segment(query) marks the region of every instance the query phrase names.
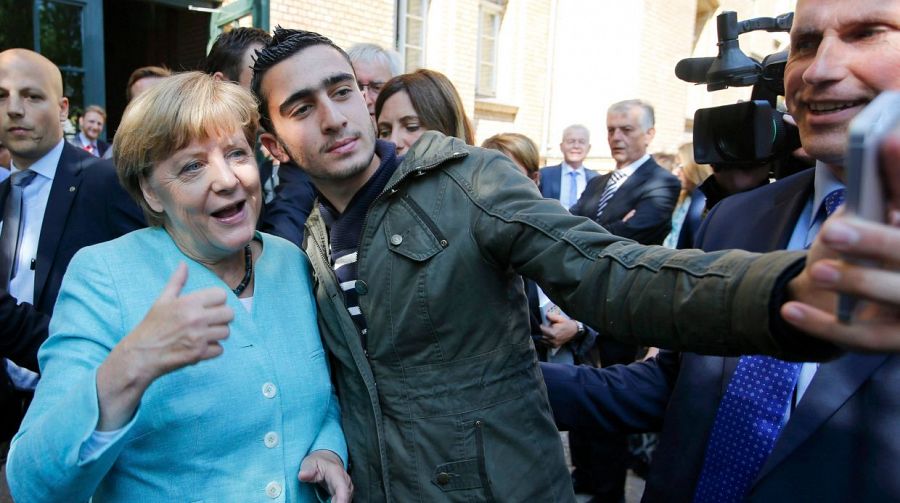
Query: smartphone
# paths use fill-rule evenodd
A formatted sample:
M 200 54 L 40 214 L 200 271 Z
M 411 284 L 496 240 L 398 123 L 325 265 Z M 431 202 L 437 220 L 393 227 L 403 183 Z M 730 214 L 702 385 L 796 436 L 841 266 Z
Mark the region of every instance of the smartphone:
M 871 221 L 885 222 L 887 212 L 886 203 L 886 196 L 879 166 L 880 148 L 885 137 L 900 124 L 900 91 L 887 91 L 882 93 L 865 108 L 850 124 L 848 144 L 844 167 L 847 178 L 847 190 L 845 198 L 845 212 Z M 851 321 L 858 301 L 854 296 L 843 294 L 838 298 L 838 318 L 844 322 Z M 869 261 L 850 259 L 855 263 L 877 267 L 879 265 Z

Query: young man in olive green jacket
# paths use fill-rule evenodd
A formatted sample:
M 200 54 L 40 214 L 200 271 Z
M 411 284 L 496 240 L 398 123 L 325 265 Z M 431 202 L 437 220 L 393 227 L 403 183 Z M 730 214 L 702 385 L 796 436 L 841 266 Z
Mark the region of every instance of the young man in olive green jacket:
M 312 262 L 321 332 L 331 357 L 350 456 L 350 470 L 358 501 L 575 501 L 531 341 L 526 301 L 520 275 L 532 278 L 566 312 L 617 339 L 634 340 L 639 333 L 643 344 L 723 354 L 768 353 L 783 358 L 826 358 L 837 353 L 836 347 L 789 329 L 778 313 L 787 290 L 816 301 L 804 273 L 787 288 L 789 280 L 803 270 L 804 253 L 779 252 L 762 256 L 739 252 L 708 254 L 645 247 L 609 234 L 588 219 L 572 216 L 555 201 L 542 198 L 534 185 L 505 157 L 432 132 L 424 135 L 401 161 L 389 143 L 377 141 L 347 55 L 321 34 L 279 29 L 256 61 L 253 88 L 260 100 L 264 145 L 281 161 L 293 160 L 308 173 L 321 196 L 308 220 L 304 247 Z

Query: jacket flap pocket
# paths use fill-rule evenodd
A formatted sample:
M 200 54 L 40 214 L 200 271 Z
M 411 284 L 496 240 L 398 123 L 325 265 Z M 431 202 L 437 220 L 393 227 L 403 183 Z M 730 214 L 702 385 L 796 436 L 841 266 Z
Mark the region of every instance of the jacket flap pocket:
M 472 458 L 438 465 L 434 470 L 431 479 L 432 483 L 436 485 L 444 491 L 464 490 L 482 488 L 481 478 L 477 459 Z
M 389 249 L 393 252 L 418 262 L 426 261 L 441 251 L 448 244 L 433 221 L 410 197 L 401 197 L 396 203 L 391 205 L 388 211 L 383 228 Z

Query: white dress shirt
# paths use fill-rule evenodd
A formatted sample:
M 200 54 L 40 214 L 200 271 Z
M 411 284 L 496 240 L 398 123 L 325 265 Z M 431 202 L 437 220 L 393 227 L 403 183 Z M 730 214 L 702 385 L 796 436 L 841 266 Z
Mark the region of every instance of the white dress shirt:
M 587 182 L 585 169 L 583 165 L 578 168 L 573 168 L 564 162 L 561 162 L 561 168 L 560 193 L 559 198 L 561 205 L 565 208 L 569 208 L 577 202 L 585 188 Z M 576 191 L 574 200 L 569 201 L 569 196 L 571 188 L 571 184 L 573 177 L 568 173 L 575 172 Z
M 818 217 L 826 196 L 836 189 L 844 188 L 844 184 L 839 181 L 825 163 L 817 162 L 815 169 L 814 182 L 814 192 L 807 201 L 796 223 L 791 237 L 787 247 L 788 250 L 801 250 L 809 248 L 821 228 L 824 219 Z M 796 388 L 795 399 L 795 405 L 799 402 L 809 386 L 820 364 L 807 362 L 802 365 Z
M 9 292 L 20 303 L 34 303 L 35 270 L 32 265 L 36 259 L 39 239 L 52 184 L 63 149 L 64 140 L 60 140 L 58 144 L 29 168 L 37 174 L 31 183 L 23 189 L 23 205 L 21 217 L 22 227 L 16 263 L 14 265 L 15 275 L 9 284 Z M 34 389 L 38 376 L 29 370 L 19 367 L 10 361 L 6 360 L 7 371 L 16 387 L 22 389 Z M 19 171 L 13 162 L 12 173 Z

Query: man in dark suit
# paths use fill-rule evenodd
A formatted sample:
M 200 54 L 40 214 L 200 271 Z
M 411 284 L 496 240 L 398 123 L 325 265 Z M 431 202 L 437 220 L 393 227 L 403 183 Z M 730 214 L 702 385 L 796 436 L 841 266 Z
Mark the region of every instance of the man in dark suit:
M 607 117 L 608 140 L 611 152 L 616 164 L 616 170 L 590 181 L 576 204 L 570 209 L 572 213 L 592 218 L 611 233 L 632 239 L 643 244 L 661 244 L 671 227 L 671 215 L 674 209 L 680 189 L 680 183 L 676 177 L 657 164 L 646 151 L 655 134 L 653 108 L 648 104 L 639 100 L 628 100 L 611 105 Z
M 591 148 L 589 131 L 585 126 L 578 124 L 573 124 L 564 129 L 560 149 L 563 154 L 563 162 L 558 165 L 540 168 L 540 191 L 545 198 L 558 199 L 565 208 L 571 208 L 578 200 L 590 180 L 596 177 L 597 173 L 584 167 L 583 163 Z
M 554 412 L 560 424 L 592 425 L 608 431 L 639 431 L 664 427 L 647 483 L 643 501 L 900 501 L 900 445 L 896 436 L 900 420 L 900 357 L 895 355 L 850 353 L 820 365 L 812 363 L 792 364 L 773 359 L 765 364 L 783 377 L 747 362 L 762 362 L 760 357 L 725 358 L 663 352 L 656 360 L 592 372 L 547 366 L 545 376 Z M 843 158 L 849 121 L 881 90 L 900 88 L 900 53 L 895 48 L 900 36 L 896 29 L 872 40 L 843 37 L 863 19 L 875 26 L 888 26 L 900 19 L 900 2 L 872 0 L 848 4 L 834 0 L 799 0 L 795 13 L 791 51 L 785 73 L 787 103 L 800 129 L 803 146 L 818 161 L 816 167 L 755 190 L 726 198 L 707 215 L 697 242 L 705 250 L 740 248 L 760 252 L 781 249 L 803 249 L 809 245 L 829 214 L 840 204 L 844 177 Z M 766 427 L 732 430 L 736 410 L 741 423 Z M 822 281 L 839 269 L 836 263 L 818 271 Z M 760 404 L 766 405 L 766 413 L 751 413 Z
M 592 218 L 612 233 L 632 239 L 643 244 L 661 244 L 671 229 L 671 218 L 680 190 L 680 182 L 676 177 L 657 164 L 646 151 L 655 134 L 653 107 L 639 100 L 628 100 L 610 105 L 607 116 L 608 143 L 617 168 L 612 172 L 590 180 L 579 200 L 570 210 L 574 214 Z M 597 502 L 617 502 L 623 498 L 628 457 L 627 436 L 618 433 L 606 434 L 588 430 L 574 430 L 569 433 L 574 469 L 573 475 L 576 491 L 594 494 Z M 601 366 L 634 362 L 638 346 L 599 339 L 597 350 Z
M 0 53 L 0 141 L 11 151 L 12 175 L 0 185 L 0 291 L 0 325 L 4 326 L 3 347 L 16 349 L 3 354 L 15 360 L 0 360 L 0 408 L 4 430 L 0 432 L 0 441 L 5 441 L 14 433 L 37 377 L 30 369 L 35 370 L 33 353 L 47 335 L 46 317 L 51 315 L 65 270 L 73 255 L 82 247 L 109 240 L 144 225 L 141 211 L 119 184 L 112 164 L 64 141 L 61 123 L 68 115 L 68 101 L 62 94 L 62 76 L 54 64 L 39 54 L 23 49 L 11 49 Z M 0 451 L 0 460 L 5 460 L 5 451 Z M 16 333 L 7 333 L 14 326 Z

